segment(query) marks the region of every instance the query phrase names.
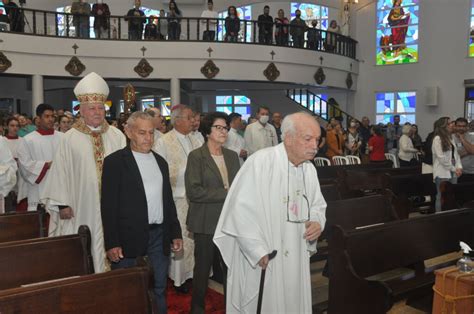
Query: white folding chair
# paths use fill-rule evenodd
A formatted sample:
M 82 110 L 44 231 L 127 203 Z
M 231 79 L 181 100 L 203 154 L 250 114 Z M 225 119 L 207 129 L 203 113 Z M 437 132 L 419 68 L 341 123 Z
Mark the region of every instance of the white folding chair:
M 385 153 L 385 157 L 387 160 L 391 160 L 393 164 L 393 168 L 399 168 L 398 161 L 395 155 L 390 153 Z
M 331 164 L 330 160 L 326 158 L 322 157 L 317 157 L 314 159 L 316 166 L 320 167 L 323 166 L 330 166 Z
M 336 165 L 348 165 L 349 163 L 348 159 L 346 157 L 342 156 L 334 156 L 333 155 L 332 160 L 335 166 Z
M 361 164 L 361 161 L 359 157 L 357 156 L 351 155 L 347 155 L 346 158 L 347 159 L 349 164 L 352 165 Z

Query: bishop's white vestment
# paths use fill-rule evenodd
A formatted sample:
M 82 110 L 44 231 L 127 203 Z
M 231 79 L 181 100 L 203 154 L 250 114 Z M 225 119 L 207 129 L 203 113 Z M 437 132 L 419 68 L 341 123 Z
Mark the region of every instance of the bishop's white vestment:
M 60 143 L 53 162 L 47 182 L 47 187 L 41 198 L 48 200 L 50 204 L 55 205 L 68 206 L 72 208 L 74 215 L 73 219 L 60 219 L 58 210 L 49 211 L 51 216 L 49 230 L 50 236 L 76 234 L 80 225 L 87 225 L 91 232 L 91 248 L 95 272 L 98 273 L 106 271 L 106 257 L 104 245 L 100 205 L 100 184 L 103 159 L 110 154 L 126 146 L 126 140 L 124 134 L 116 128 L 104 122 L 100 128 L 93 129 L 85 125 L 81 118 L 64 136 Z M 91 132 L 96 135 L 87 134 Z
M 174 286 L 180 286 L 188 279 L 192 278 L 194 266 L 194 243 L 192 234 L 187 230 L 186 221 L 189 205 L 186 195 L 184 175 L 187 163 L 187 157 L 191 151 L 200 147 L 201 143 L 197 141 L 195 137 L 190 134 L 184 135 L 174 129 L 161 137 L 153 146 L 153 150 L 162 156 L 168 162 L 170 175 L 170 179 L 173 195 L 182 232 L 184 254 L 176 254 L 172 256 L 169 271 L 169 276 L 174 282 Z
M 305 231 L 305 220 L 317 221 L 324 229 L 326 204 L 322 195 L 315 167 L 309 161 L 297 166 L 290 163 L 283 143 L 274 147 L 266 148 L 255 153 L 246 161 L 234 180 L 225 202 L 216 230 L 214 241 L 218 247 L 228 268 L 227 287 L 227 313 L 256 313 L 261 270 L 257 263 L 264 256 L 277 249 L 277 255 L 267 266 L 263 298 L 262 313 L 311 313 L 312 309 L 309 256 L 316 251 L 316 240 L 310 243 L 303 238 Z

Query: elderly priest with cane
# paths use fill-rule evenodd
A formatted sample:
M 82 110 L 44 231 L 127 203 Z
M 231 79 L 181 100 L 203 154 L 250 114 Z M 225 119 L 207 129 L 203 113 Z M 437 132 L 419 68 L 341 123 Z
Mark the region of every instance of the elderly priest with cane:
M 248 159 L 238 174 L 227 196 L 216 230 L 214 241 L 218 247 L 228 268 L 227 287 L 227 313 L 256 313 L 258 301 L 262 296 L 261 313 L 312 313 L 312 305 L 309 258 L 316 250 L 316 240 L 320 235 L 325 224 L 326 203 L 322 195 L 315 167 L 309 161 L 315 157 L 320 137 L 320 127 L 313 117 L 305 113 L 296 113 L 286 117 L 281 125 L 283 143 L 257 152 Z M 259 289 L 260 278 L 264 279 L 264 289 Z M 267 275 L 261 275 L 264 270 Z

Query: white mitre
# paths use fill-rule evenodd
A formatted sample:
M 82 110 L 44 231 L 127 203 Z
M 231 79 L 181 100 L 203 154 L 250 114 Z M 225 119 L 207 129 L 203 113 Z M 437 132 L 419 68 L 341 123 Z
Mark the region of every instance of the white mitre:
M 79 81 L 74 90 L 75 95 L 81 104 L 98 104 L 96 103 L 104 104 L 109 94 L 109 88 L 105 80 L 95 72 L 92 72 Z

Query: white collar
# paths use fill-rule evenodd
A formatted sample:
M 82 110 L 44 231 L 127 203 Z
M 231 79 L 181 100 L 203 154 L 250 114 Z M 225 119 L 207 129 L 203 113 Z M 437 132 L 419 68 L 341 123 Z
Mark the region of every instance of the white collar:
M 101 125 L 97 126 L 99 127 L 94 127 L 87 125 L 87 127 L 89 127 L 91 131 L 100 131 L 101 129 Z

